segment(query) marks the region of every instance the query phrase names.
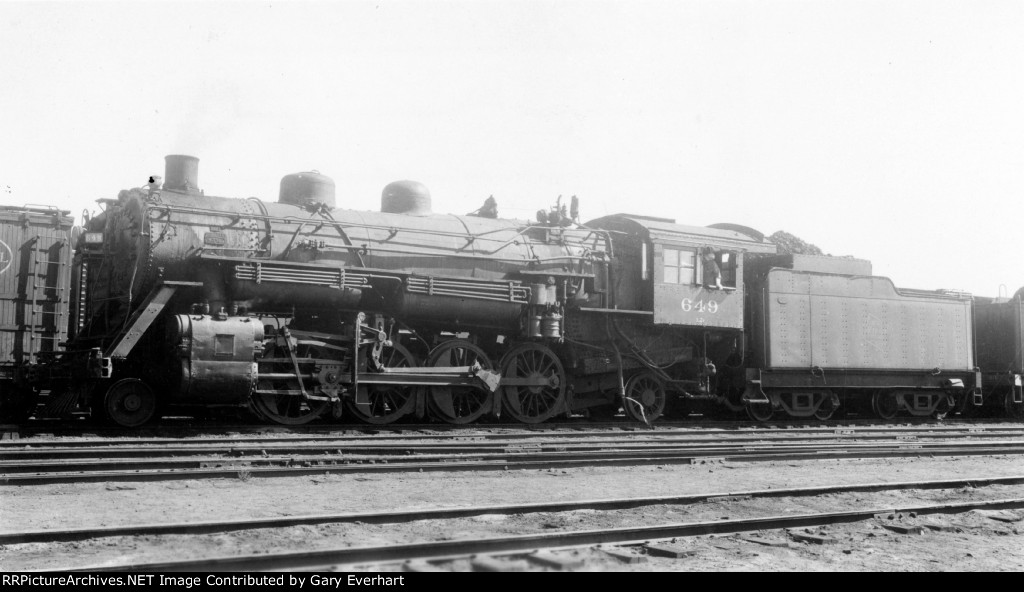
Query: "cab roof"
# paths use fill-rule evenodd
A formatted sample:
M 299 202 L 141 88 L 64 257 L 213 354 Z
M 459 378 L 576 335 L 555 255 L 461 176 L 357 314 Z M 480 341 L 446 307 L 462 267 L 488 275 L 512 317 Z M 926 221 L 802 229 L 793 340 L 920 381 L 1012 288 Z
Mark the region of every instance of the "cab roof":
M 615 214 L 592 220 L 584 225 L 588 227 L 620 232 L 642 236 L 653 242 L 664 242 L 699 246 L 708 244 L 757 253 L 776 253 L 776 245 L 755 230 L 734 224 L 718 224 L 707 227 L 676 224 L 674 220 L 670 219 L 630 214 Z

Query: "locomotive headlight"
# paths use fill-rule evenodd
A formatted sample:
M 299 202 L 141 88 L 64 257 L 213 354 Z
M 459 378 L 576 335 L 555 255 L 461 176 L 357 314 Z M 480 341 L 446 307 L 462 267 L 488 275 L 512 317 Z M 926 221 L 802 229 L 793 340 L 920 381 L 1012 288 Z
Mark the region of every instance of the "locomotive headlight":
M 103 232 L 85 232 L 84 239 L 86 244 L 103 244 Z

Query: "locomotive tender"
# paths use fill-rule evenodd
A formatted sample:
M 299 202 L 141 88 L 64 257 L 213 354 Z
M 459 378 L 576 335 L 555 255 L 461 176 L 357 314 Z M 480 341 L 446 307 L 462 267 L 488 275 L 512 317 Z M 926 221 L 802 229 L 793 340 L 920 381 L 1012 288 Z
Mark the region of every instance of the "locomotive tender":
M 408 180 L 386 186 L 379 213 L 336 207 L 333 181 L 315 171 L 284 176 L 277 202 L 207 196 L 198 187 L 198 158 L 166 156 L 165 179 L 102 201 L 103 212 L 73 229 L 68 213 L 44 208 L 6 208 L 0 221 L 0 237 L 9 250 L 0 344 L 0 411 L 7 420 L 87 408 L 124 426 L 139 426 L 171 406 L 247 407 L 269 421 L 291 425 L 349 414 L 372 424 L 428 416 L 457 425 L 496 415 L 534 424 L 565 413 L 609 414 L 621 409 L 631 418 L 649 423 L 667 412 L 718 409 L 744 411 L 762 421 L 775 414 L 825 419 L 844 406 L 890 418 L 902 410 L 913 415 L 940 415 L 986 401 L 1018 415 L 1021 407 L 1021 299 L 978 299 L 955 293 L 898 290 L 862 260 L 777 254 L 775 246 L 753 229 L 726 224 L 694 228 L 663 219 L 618 213 L 581 224 L 561 206 L 531 223 L 497 218 L 492 211 L 463 216 L 434 214 L 428 189 Z M 35 398 L 47 390 L 45 410 L 35 409 Z

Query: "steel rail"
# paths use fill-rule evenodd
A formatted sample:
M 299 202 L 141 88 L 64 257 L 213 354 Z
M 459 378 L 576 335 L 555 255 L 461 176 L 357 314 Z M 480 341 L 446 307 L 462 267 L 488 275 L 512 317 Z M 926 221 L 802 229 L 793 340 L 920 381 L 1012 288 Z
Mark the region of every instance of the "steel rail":
M 962 512 L 979 509 L 991 510 L 1024 508 L 1024 498 L 890 507 L 736 520 L 721 520 L 573 531 L 552 532 L 499 537 L 402 543 L 384 545 L 256 554 L 145 563 L 103 564 L 69 569 L 73 571 L 157 571 L 166 572 L 189 571 L 265 571 L 363 563 L 374 563 L 441 558 L 474 554 L 506 554 L 533 550 L 614 544 L 623 545 L 642 544 L 661 539 L 773 529 L 795 528 L 857 522 L 874 518 L 878 514 L 914 512 L 918 515 Z
M 744 431 L 716 429 L 678 431 L 618 428 L 615 432 L 600 430 L 561 432 L 532 429 L 524 433 L 493 433 L 475 434 L 464 431 L 448 434 L 380 434 L 271 437 L 255 436 L 207 438 L 198 438 L 188 441 L 197 444 L 224 444 L 310 442 L 441 440 L 493 440 L 554 439 L 604 437 L 625 439 L 637 436 L 652 436 L 663 439 L 728 436 L 733 440 L 759 440 L 768 437 L 782 436 L 796 438 L 820 434 L 822 439 L 836 436 L 849 437 L 864 437 L 868 433 L 875 433 L 882 437 L 903 433 L 922 434 L 926 437 L 941 437 L 946 434 L 962 434 L 972 437 L 991 437 L 1014 434 L 1024 435 L 1024 426 L 953 427 L 940 426 L 918 427 L 859 428 L 845 427 L 816 428 L 806 427 L 782 430 Z M 10 449 L 24 449 L 28 446 L 41 447 L 63 447 L 138 445 L 181 444 L 184 439 L 171 437 L 138 439 L 127 436 L 118 438 L 77 440 L 0 440 L 0 452 Z
M 868 429 L 883 430 L 917 427 L 937 429 L 966 429 L 976 425 L 983 428 L 1003 425 L 1005 429 L 1024 430 L 1024 421 L 1005 418 L 947 418 L 940 421 L 932 418 L 900 417 L 890 420 L 873 418 L 835 419 L 823 421 L 794 418 L 790 421 L 777 420 L 769 422 L 713 420 L 698 416 L 681 420 L 660 420 L 651 427 L 625 419 L 602 421 L 587 420 L 550 422 L 540 424 L 504 423 L 478 423 L 467 425 L 454 425 L 442 423 L 402 423 L 379 425 L 360 423 L 309 424 L 298 426 L 253 423 L 249 424 L 220 424 L 195 420 L 166 418 L 159 424 L 134 428 L 124 428 L 80 421 L 48 420 L 32 420 L 22 425 L 11 425 L 2 427 L 28 434 L 50 434 L 62 431 L 91 434 L 109 432 L 121 437 L 165 431 L 206 432 L 244 431 L 301 433 L 341 431 L 357 431 L 371 433 L 380 436 L 382 432 L 411 432 L 422 431 L 462 433 L 475 430 L 510 430 L 535 432 L 550 432 L 561 429 L 577 431 L 603 429 L 627 431 L 661 431 L 679 429 L 732 432 L 739 430 L 766 431 L 797 429 L 802 430 Z
M 220 459 L 207 463 L 213 466 L 195 468 L 163 469 L 96 470 L 72 472 L 29 472 L 0 474 L 0 485 L 28 485 L 106 481 L 146 481 L 215 478 L 294 476 L 333 473 L 378 473 L 556 469 L 587 467 L 609 467 L 681 464 L 722 461 L 742 462 L 786 461 L 863 458 L 897 458 L 931 456 L 962 456 L 1024 454 L 1024 445 L 1016 444 L 1011 447 L 966 448 L 959 446 L 940 448 L 925 448 L 920 445 L 895 449 L 837 449 L 833 451 L 785 452 L 747 450 L 713 455 L 678 454 L 631 456 L 616 453 L 579 458 L 554 458 L 550 454 L 539 460 L 512 459 L 482 460 L 478 456 L 456 461 L 447 456 L 431 462 L 354 463 L 350 464 L 324 463 L 323 457 L 313 457 L 308 461 L 298 462 L 293 458 L 288 465 L 266 466 L 229 459 Z
M 915 489 L 949 489 L 965 487 L 979 488 L 995 485 L 1013 485 L 1024 484 L 1024 476 L 1005 476 L 899 482 L 883 482 L 796 488 L 749 490 L 681 495 L 581 500 L 564 502 L 547 502 L 403 511 L 361 512 L 199 522 L 165 523 L 41 530 L 16 532 L 0 532 L 0 544 L 45 543 L 76 541 L 105 537 L 185 534 L 194 535 L 257 529 L 340 523 L 396 524 L 422 520 L 447 520 L 493 514 L 504 515 L 549 512 L 562 512 L 586 509 L 609 511 L 660 505 L 686 505 L 713 501 L 719 499 L 801 497 L 840 493 L 889 491 Z
M 860 443 L 854 442 L 822 444 L 790 443 L 767 443 L 759 445 L 709 443 L 697 445 L 681 445 L 641 443 L 614 447 L 601 443 L 573 447 L 560 445 L 540 446 L 474 446 L 462 448 L 437 447 L 424 450 L 413 447 L 388 448 L 383 451 L 373 447 L 328 450 L 306 449 L 306 455 L 272 456 L 250 448 L 251 456 L 246 456 L 237 448 L 229 455 L 182 458 L 163 448 L 152 448 L 144 458 L 111 458 L 105 449 L 91 449 L 91 457 L 52 459 L 10 459 L 0 462 L 0 471 L 25 472 L 38 469 L 57 468 L 65 471 L 164 468 L 182 467 L 199 468 L 206 464 L 248 463 L 253 466 L 303 463 L 346 462 L 391 462 L 395 457 L 404 458 L 414 457 L 417 462 L 456 462 L 468 458 L 475 460 L 536 460 L 553 458 L 567 460 L 616 457 L 641 454 L 647 456 L 671 456 L 684 453 L 695 456 L 717 456 L 740 453 L 826 453 L 837 449 L 844 451 L 856 450 L 871 451 L 899 450 L 909 448 L 917 450 L 945 449 L 951 445 L 964 450 L 997 446 L 1024 449 L 1024 441 L 918 443 L 905 441 Z M 206 455 L 211 452 L 199 449 L 195 452 Z
M 251 458 L 276 454 L 364 455 L 378 457 L 435 454 L 486 454 L 530 452 L 583 452 L 591 450 L 607 451 L 611 446 L 623 450 L 657 451 L 698 449 L 711 447 L 722 450 L 739 447 L 772 446 L 776 448 L 854 446 L 907 446 L 916 443 L 932 446 L 956 442 L 962 438 L 973 438 L 975 434 L 964 434 L 959 437 L 926 434 L 907 437 L 872 436 L 853 438 L 783 436 L 779 437 L 708 439 L 694 438 L 620 439 L 588 439 L 577 442 L 539 442 L 531 443 L 473 442 L 469 441 L 440 444 L 409 442 L 405 443 L 349 444 L 312 442 L 306 443 L 280 443 L 273 440 L 260 444 L 232 445 L 216 444 L 211 446 L 199 440 L 188 445 L 162 446 L 92 446 L 71 448 L 35 447 L 0 451 L 0 469 L 17 465 L 17 461 L 67 461 L 73 459 L 116 459 L 217 455 L 223 455 L 235 458 Z M 1023 440 L 963 442 L 963 446 L 981 446 L 1024 443 Z M 1005 437 L 1005 434 L 989 434 L 988 437 Z M 944 442 L 923 441 L 940 439 Z

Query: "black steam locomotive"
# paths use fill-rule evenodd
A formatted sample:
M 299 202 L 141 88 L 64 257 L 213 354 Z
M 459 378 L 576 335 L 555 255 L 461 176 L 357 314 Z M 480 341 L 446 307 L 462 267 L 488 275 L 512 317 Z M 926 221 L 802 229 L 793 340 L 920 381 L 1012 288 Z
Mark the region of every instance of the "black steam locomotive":
M 4 284 L 0 409 L 5 421 L 88 410 L 124 426 L 138 426 L 170 408 L 246 407 L 269 421 L 290 425 L 347 415 L 382 425 L 409 416 L 460 424 L 495 415 L 535 424 L 565 413 L 611 414 L 621 409 L 630 418 L 649 423 L 666 413 L 742 411 L 761 421 L 778 414 L 826 419 L 842 408 L 890 418 L 901 412 L 927 417 L 984 405 L 1020 415 L 1024 305 L 1020 291 L 1011 299 L 983 299 L 960 293 L 899 290 L 862 260 L 777 254 L 775 245 L 753 229 L 726 224 L 692 228 L 664 218 L 619 214 L 579 224 L 575 203 L 541 212 L 533 223 L 498 218 L 494 202 L 467 216 L 434 214 L 427 188 L 407 180 L 385 187 L 379 212 L 336 208 L 333 181 L 315 171 L 284 176 L 277 203 L 207 196 L 198 188 L 198 159 L 168 155 L 164 177 L 101 202 L 104 211 L 75 228 L 67 212 L 42 208 L 5 208 L 0 214 L 0 279 Z

